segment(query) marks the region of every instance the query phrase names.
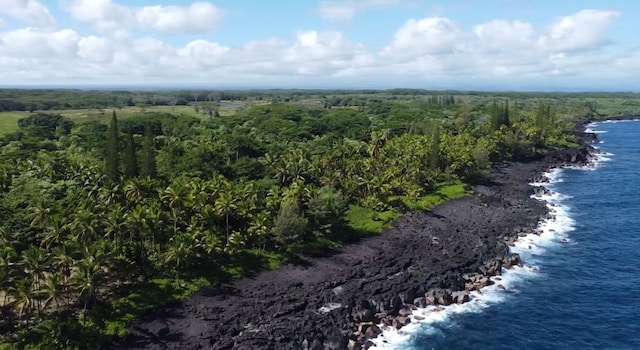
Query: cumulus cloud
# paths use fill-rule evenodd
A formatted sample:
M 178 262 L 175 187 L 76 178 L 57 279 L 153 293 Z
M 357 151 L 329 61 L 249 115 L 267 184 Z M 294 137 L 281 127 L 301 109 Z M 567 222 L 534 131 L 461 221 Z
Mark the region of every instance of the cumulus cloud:
M 418 20 L 414 19 L 408 20 L 405 24 L 396 31 L 391 44 L 384 49 L 382 53 L 395 57 L 403 57 L 410 58 L 418 56 L 443 54 L 454 52 L 458 46 L 459 48 L 465 35 L 452 20 L 442 17 L 430 17 Z
M 205 33 L 212 29 L 219 21 L 223 15 L 223 11 L 212 4 L 207 2 L 196 2 L 186 6 L 164 6 L 160 5 L 140 7 L 131 7 L 116 3 L 111 0 L 75 0 L 68 9 L 74 19 L 92 24 L 99 30 L 105 32 L 123 30 L 135 27 L 156 30 L 166 33 Z
M 321 16 L 327 19 L 334 20 L 350 20 L 358 13 L 366 10 L 397 5 L 399 4 L 399 0 L 347 0 L 345 1 L 324 1 L 320 3 L 318 10 Z
M 31 25 L 45 27 L 50 27 L 54 26 L 56 21 L 46 6 L 36 0 L 0 0 L 0 13 L 4 13 L 17 19 L 25 22 Z M 0 19 L 0 25 L 2 22 Z
M 491 51 L 506 51 L 519 50 L 531 47 L 534 42 L 535 34 L 536 34 L 532 24 L 527 22 L 502 20 L 494 20 L 487 23 L 475 26 L 473 31 L 479 40 L 482 47 Z
M 105 63 L 113 61 L 114 49 L 113 44 L 108 40 L 104 38 L 93 36 L 89 36 L 87 37 L 83 37 L 78 40 L 78 48 L 77 53 L 80 59 L 88 62 Z
M 538 43 L 542 49 L 555 52 L 561 52 L 591 49 L 597 48 L 602 45 L 606 38 L 607 31 L 614 21 L 619 16 L 619 12 L 606 10 L 601 10 L 587 9 L 572 15 L 560 18 L 557 22 L 553 23 L 539 39 Z
M 67 29 L 56 31 L 48 31 L 32 28 L 23 28 L 3 33 L 0 37 L 0 54 L 10 56 L 17 56 L 21 58 L 70 58 L 74 57 L 77 50 L 79 35 L 73 30 Z
M 222 16 L 222 11 L 210 3 L 202 2 L 197 2 L 186 7 L 168 6 L 150 6 L 144 7 L 137 11 L 137 19 L 141 26 L 158 30 L 164 32 L 177 32 L 198 33 L 207 32 L 219 21 Z
M 232 46 L 203 37 L 186 42 L 169 42 L 148 32 L 141 36 L 132 31 L 125 35 L 113 35 L 106 31 L 121 28 L 150 28 L 162 32 L 195 32 L 209 30 L 203 19 L 189 17 L 189 11 L 200 12 L 203 18 L 215 17 L 216 10 L 202 2 L 182 7 L 150 7 L 133 9 L 109 0 L 77 0 L 72 14 L 76 19 L 93 23 L 106 32 L 90 35 L 67 29 L 41 28 L 21 28 L 0 33 L 0 77 L 0 81 L 9 82 L 32 81 L 36 82 L 51 81 L 102 83 L 211 82 L 215 83 L 272 84 L 323 82 L 352 84 L 356 81 L 373 81 L 404 85 L 411 81 L 466 83 L 473 81 L 528 81 L 601 75 L 620 76 L 626 70 L 640 74 L 640 52 L 631 53 L 623 59 L 618 59 L 608 50 L 598 49 L 607 45 L 608 30 L 618 14 L 612 11 L 586 10 L 561 18 L 547 26 L 537 26 L 521 20 L 497 19 L 466 28 L 452 19 L 444 17 L 411 18 L 398 27 L 388 43 L 378 50 L 350 40 L 348 33 L 337 31 L 304 30 L 293 33 L 290 37 L 274 37 Z
M 112 31 L 123 30 L 130 27 L 135 24 L 135 13 L 131 8 L 115 3 L 110 0 L 75 0 L 71 5 L 68 10 L 73 18 L 80 21 L 86 22 L 91 24 L 101 31 Z

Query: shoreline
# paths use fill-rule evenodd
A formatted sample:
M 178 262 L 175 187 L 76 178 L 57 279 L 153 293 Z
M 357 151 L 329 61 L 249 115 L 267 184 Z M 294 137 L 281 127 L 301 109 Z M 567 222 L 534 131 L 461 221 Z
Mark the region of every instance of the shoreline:
M 585 133 L 586 126 L 595 120 L 577 121 L 575 130 L 580 147 L 552 152 L 543 159 L 494 167 L 487 184 L 474 186 L 474 196 L 449 201 L 430 212 L 407 213 L 381 235 L 344 247 L 335 255 L 325 258 L 308 258 L 305 265 L 286 265 L 277 270 L 268 271 L 221 286 L 204 288 L 189 299 L 174 305 L 161 308 L 131 323 L 130 334 L 119 342 L 108 345 L 103 349 L 194 349 L 205 348 L 228 349 L 360 349 L 372 344 L 368 341 L 380 334 L 379 324 L 400 328 L 410 322 L 409 314 L 419 306 L 468 302 L 470 292 L 491 284 L 491 277 L 500 274 L 501 269 L 521 264 L 520 256 L 509 253 L 508 246 L 521 236 L 533 232 L 540 221 L 550 214 L 546 205 L 530 196 L 536 192 L 530 183 L 542 181 L 542 174 L 550 169 L 570 165 L 585 165 L 595 149 L 589 145 L 598 139 L 596 134 Z

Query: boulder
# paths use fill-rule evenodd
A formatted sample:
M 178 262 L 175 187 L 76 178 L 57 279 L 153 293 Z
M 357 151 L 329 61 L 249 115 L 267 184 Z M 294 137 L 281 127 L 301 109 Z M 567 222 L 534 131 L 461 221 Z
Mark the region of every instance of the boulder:
M 411 319 L 408 317 L 396 317 L 392 322 L 392 326 L 397 329 L 399 329 L 405 326 L 411 322 Z
M 470 299 L 469 292 L 465 291 L 457 291 L 459 292 L 454 292 L 451 294 L 453 303 L 461 304 L 469 301 Z
M 428 305 L 425 297 L 418 297 L 420 298 L 415 298 L 413 302 L 414 305 L 420 308 L 424 308 Z
M 522 266 L 522 263 L 521 258 L 518 253 L 513 253 L 506 256 L 502 259 L 502 265 L 506 268 L 510 268 L 514 266 Z
M 375 318 L 375 314 L 374 310 L 370 309 L 364 309 L 364 310 L 355 308 L 352 314 L 353 318 L 355 322 L 373 322 Z
M 413 312 L 409 309 L 405 307 L 398 312 L 399 317 L 400 316 L 403 317 L 407 317 L 411 315 L 412 313 Z
M 413 287 L 415 288 L 411 288 L 406 292 L 398 294 L 401 300 L 403 304 L 409 304 L 413 302 L 413 301 L 417 296 L 417 288 Z
M 365 335 L 365 338 L 372 339 L 376 337 L 383 332 L 382 331 L 377 325 L 372 325 L 372 326 L 368 328 L 364 335 Z
M 428 302 L 432 300 L 434 305 L 447 305 L 451 304 L 452 300 L 451 295 L 451 291 L 446 289 L 440 288 L 430 290 L 425 296 Z

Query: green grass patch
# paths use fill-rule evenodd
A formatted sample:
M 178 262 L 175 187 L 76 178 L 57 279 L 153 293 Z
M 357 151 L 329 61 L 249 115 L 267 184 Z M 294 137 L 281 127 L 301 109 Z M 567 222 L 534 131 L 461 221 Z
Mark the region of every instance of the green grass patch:
M 10 134 L 18 130 L 18 120 L 25 117 L 29 116 L 30 113 L 26 112 L 0 112 L 0 136 Z
M 472 192 L 468 190 L 465 184 L 461 182 L 442 184 L 435 192 L 427 195 L 416 198 L 412 198 L 407 196 L 401 196 L 393 197 L 392 200 L 399 200 L 406 209 L 411 210 L 430 210 L 439 205 L 451 200 L 467 196 L 471 194 Z
M 407 196 L 395 196 L 389 198 L 389 202 L 399 208 L 381 212 L 372 209 L 356 205 L 351 205 L 347 211 L 345 216 L 345 220 L 349 228 L 357 232 L 359 236 L 367 236 L 381 233 L 385 229 L 391 227 L 394 221 L 402 215 L 401 210 L 430 210 L 439 205 L 450 200 L 459 198 L 470 195 L 472 192 L 468 190 L 466 184 L 458 181 L 443 184 L 434 192 L 430 194 L 416 198 L 412 198 Z
M 345 219 L 349 227 L 364 236 L 381 233 L 386 228 L 391 227 L 394 221 L 400 217 L 401 213 L 395 210 L 391 210 L 380 212 L 371 209 L 356 205 L 351 205 L 347 211 Z

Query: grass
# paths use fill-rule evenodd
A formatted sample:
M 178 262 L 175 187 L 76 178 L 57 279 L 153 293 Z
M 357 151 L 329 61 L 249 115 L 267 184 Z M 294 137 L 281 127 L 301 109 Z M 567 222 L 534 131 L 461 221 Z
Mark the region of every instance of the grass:
M 385 228 L 389 228 L 397 218 L 398 219 L 402 214 L 396 210 L 391 210 L 380 212 L 371 209 L 356 205 L 351 205 L 347 211 L 345 219 L 349 227 L 364 236 L 381 233 Z
M 20 112 L 0 112 L 0 136 L 6 135 L 14 132 L 19 128 L 17 123 L 20 118 L 26 117 L 31 113 L 27 112 Z
M 400 196 L 391 198 L 391 200 L 399 200 L 407 210 L 430 210 L 439 205 L 451 200 L 464 197 L 471 194 L 464 183 L 458 181 L 456 182 L 441 185 L 435 192 L 427 195 L 416 198 L 412 198 L 407 196 Z
M 363 236 L 371 235 L 380 233 L 385 229 L 391 227 L 393 223 L 402 215 L 399 209 L 394 209 L 382 212 L 356 205 L 351 205 L 347 211 L 345 219 L 349 227 Z M 403 210 L 430 210 L 439 205 L 448 201 L 470 195 L 471 193 L 463 182 L 444 183 L 433 193 L 416 198 L 412 198 L 407 196 L 397 196 L 388 198 L 391 203 L 400 203 Z
M 89 121 L 99 121 L 108 124 L 113 110 L 115 110 L 119 119 L 126 119 L 131 117 L 149 113 L 165 113 L 189 116 L 204 120 L 209 118 L 205 111 L 196 112 L 193 106 L 182 105 L 180 106 L 147 106 L 143 107 L 129 106 L 118 109 L 73 109 L 64 110 L 34 111 L 33 113 L 42 112 L 45 113 L 59 114 L 77 123 Z M 0 112 L 0 136 L 6 135 L 15 132 L 18 128 L 18 119 L 30 116 L 31 112 Z M 219 107 L 219 113 L 222 117 L 234 115 L 238 108 L 224 107 Z M 233 101 L 233 105 L 248 106 L 247 102 L 239 101 Z

